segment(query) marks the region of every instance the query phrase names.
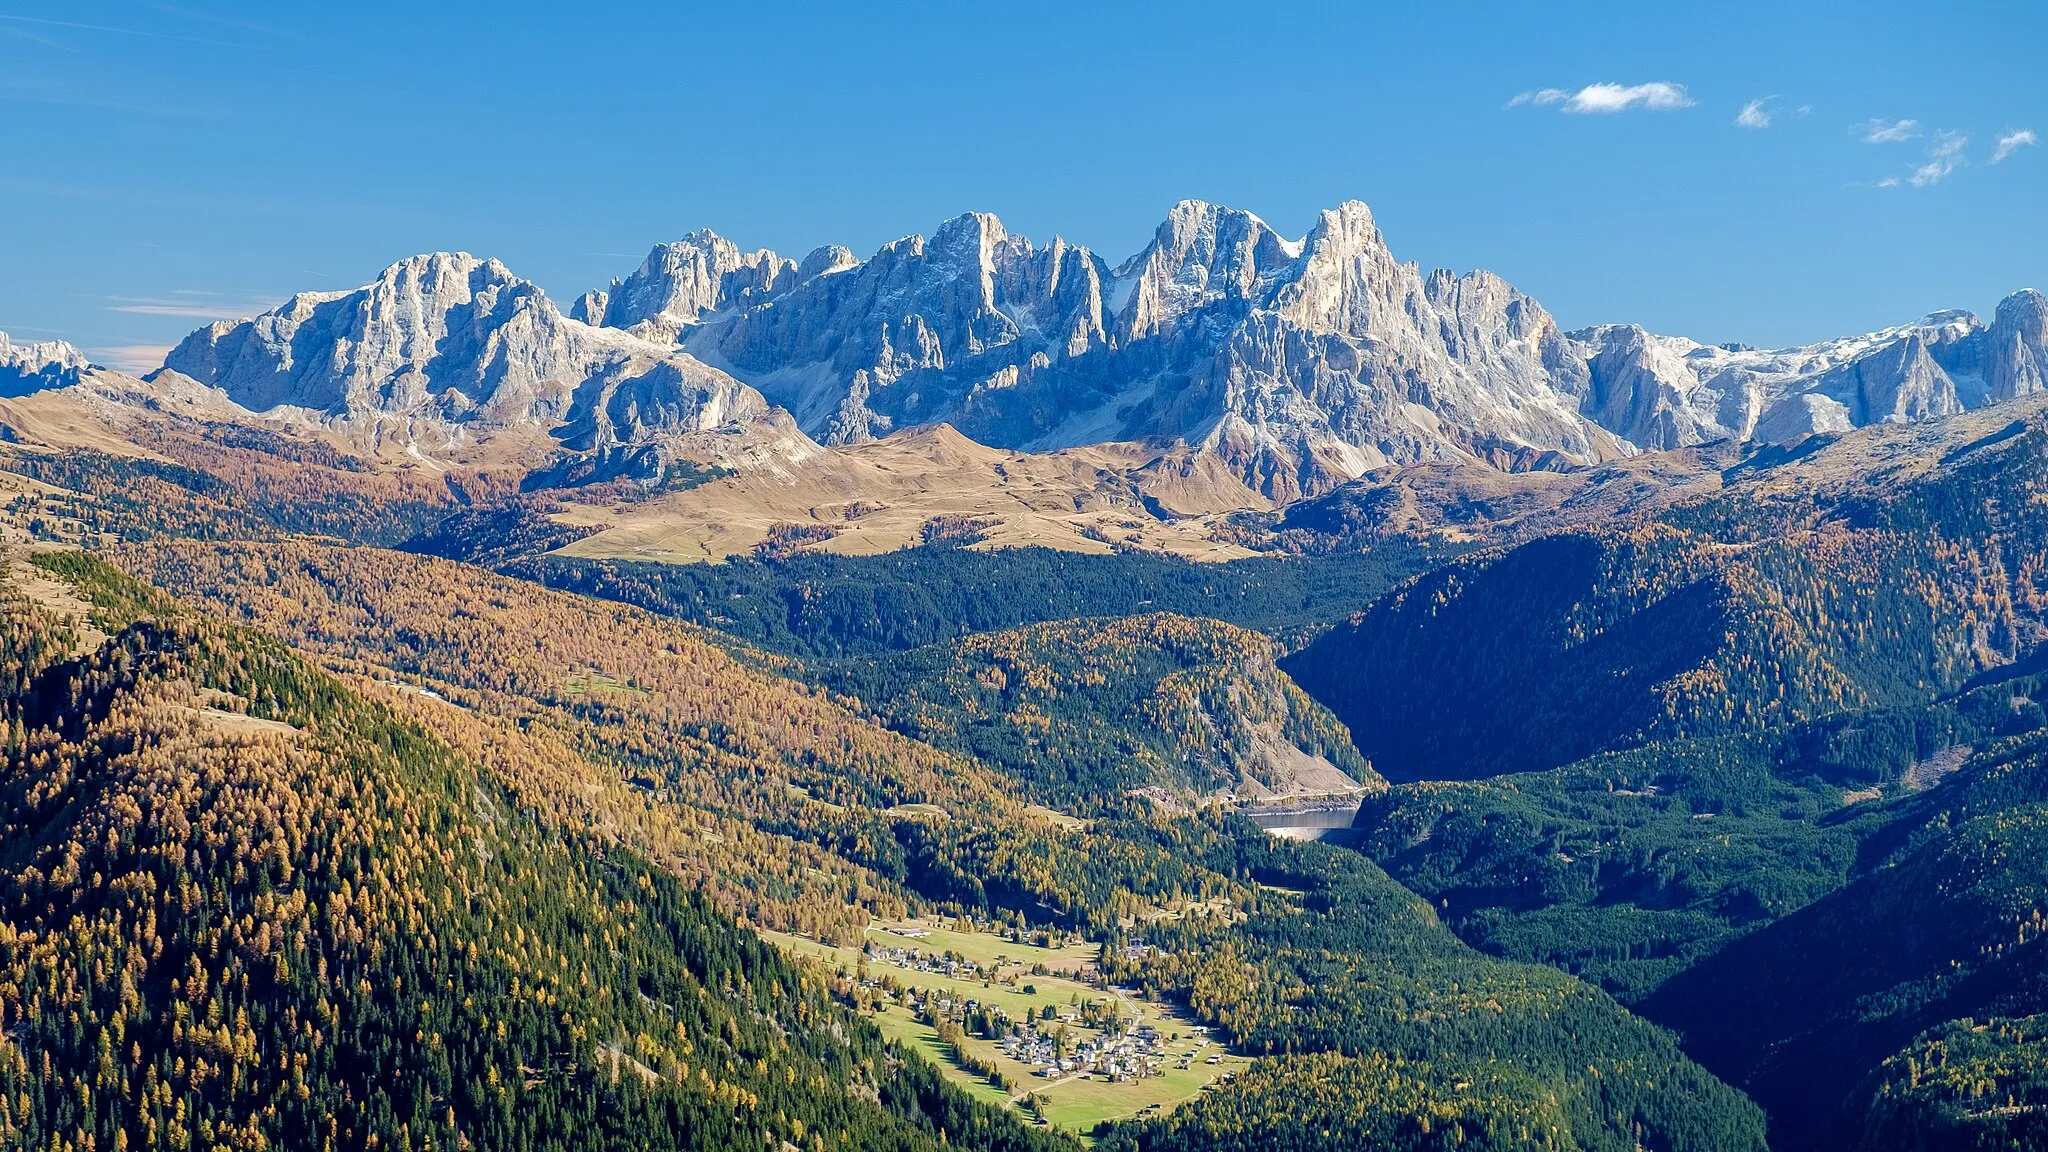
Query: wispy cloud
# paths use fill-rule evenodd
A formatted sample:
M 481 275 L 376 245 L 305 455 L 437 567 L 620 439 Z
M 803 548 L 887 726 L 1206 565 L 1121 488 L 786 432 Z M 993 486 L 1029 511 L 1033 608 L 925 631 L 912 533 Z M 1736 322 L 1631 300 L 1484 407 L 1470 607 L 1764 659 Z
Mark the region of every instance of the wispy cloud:
M 1965 151 L 1969 138 L 1966 134 L 1955 132 L 1943 132 L 1938 134 L 1925 162 L 1914 169 L 1908 180 L 1913 188 L 1923 188 L 1941 182 L 1967 162 Z
M 109 97 L 75 81 L 52 82 L 36 78 L 0 76 L 0 102 L 65 106 L 130 113 L 136 115 L 175 120 L 194 120 L 210 118 L 210 114 L 173 102 L 171 98 L 162 96 L 159 89 L 150 102 L 125 101 Z
M 2038 145 L 2038 137 L 2032 129 L 2021 129 L 2002 133 L 1998 136 L 1995 150 L 1990 162 L 1994 164 L 2001 163 L 2021 147 Z
M 1507 102 L 1510 108 L 1526 105 L 1558 107 L 1562 112 L 1580 114 L 1613 114 L 1640 108 L 1653 111 L 1668 111 L 1691 107 L 1695 104 L 1684 85 L 1659 81 L 1633 85 L 1610 83 L 1595 83 L 1574 91 L 1557 88 L 1547 88 L 1523 92 Z
M 1881 118 L 1874 118 L 1855 127 L 1865 143 L 1875 144 L 1900 142 L 1912 139 L 1919 135 L 1920 123 L 1913 119 L 1900 119 L 1892 122 Z
M 306 39 L 302 35 L 281 28 L 239 20 L 190 9 L 157 0 L 135 0 L 139 5 L 188 20 L 243 30 L 286 39 L 297 40 Z
M 207 38 L 141 29 L 5 14 L 0 14 L 0 21 L 53 28 L 120 35 L 242 49 L 250 49 L 256 46 Z
M 1766 129 L 1771 126 L 1774 112 L 1767 107 L 1769 103 L 1778 98 L 1774 95 L 1753 99 L 1744 105 L 1733 123 L 1744 128 L 1758 130 Z
M 153 371 L 162 366 L 173 346 L 169 345 L 126 345 L 86 349 L 87 354 L 93 361 L 133 375 L 139 375 Z
M 239 319 L 254 315 L 277 307 L 282 301 L 275 298 L 246 298 L 238 300 L 208 300 L 199 298 L 218 294 L 193 291 L 173 291 L 174 299 L 117 296 L 107 297 L 106 310 L 129 314 L 208 320 Z
M 0 23 L 0 34 L 31 42 L 46 47 L 63 50 L 64 46 L 59 41 L 11 24 Z

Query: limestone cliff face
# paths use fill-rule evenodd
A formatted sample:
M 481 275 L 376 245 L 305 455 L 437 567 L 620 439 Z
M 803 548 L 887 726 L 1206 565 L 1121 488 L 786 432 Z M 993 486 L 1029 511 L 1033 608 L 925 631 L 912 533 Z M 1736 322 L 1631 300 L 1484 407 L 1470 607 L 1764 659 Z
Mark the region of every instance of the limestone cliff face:
M 661 435 L 702 431 L 767 413 L 759 393 L 667 345 L 565 318 L 539 286 L 515 277 L 501 264 L 460 253 L 434 253 L 398 262 L 368 285 L 350 292 L 296 295 L 277 309 L 248 320 L 215 323 L 188 336 L 166 359 L 166 370 L 222 390 L 236 403 L 257 413 L 288 409 L 341 428 L 427 446 L 445 446 L 512 429 L 546 430 L 573 448 L 594 451 L 641 444 Z
M 946 222 L 929 241 L 915 236 L 887 245 L 866 262 L 855 262 L 844 249 L 816 251 L 798 270 L 796 287 L 767 306 L 746 310 L 687 338 L 686 345 L 758 385 L 771 400 L 792 410 L 806 431 L 829 443 L 858 442 L 909 425 L 950 420 L 989 443 L 1011 443 L 1030 428 L 988 394 L 1017 387 L 1056 362 L 1070 361 L 1106 346 L 1102 304 L 1108 269 L 1088 251 L 1057 240 L 1042 247 L 1008 233 L 994 216 L 970 213 Z
M 1190 200 L 1174 206 L 1148 247 L 1113 270 L 1092 253 L 1057 239 L 1043 247 L 1011 234 L 992 216 L 971 213 L 948 222 L 929 240 L 910 236 L 865 260 L 807 258 L 793 289 L 680 334 L 683 346 L 757 386 L 822 441 L 855 442 L 912 424 L 944 420 L 991 445 L 1038 449 L 1159 436 L 1199 444 L 1268 497 L 1283 499 L 1327 488 L 1370 467 L 1428 459 L 1483 459 L 1515 467 L 1547 459 L 1591 462 L 1631 450 L 1579 410 L 1589 373 L 1542 307 L 1489 273 L 1425 275 L 1389 254 L 1366 205 L 1353 202 L 1323 214 L 1307 238 L 1290 241 L 1248 212 Z
M 2048 298 L 2038 291 L 2028 289 L 2013 294 L 2001 302 L 1996 310 L 1993 323 L 1985 334 L 1983 353 L 1985 383 L 1990 399 L 2007 399 L 2048 389 Z

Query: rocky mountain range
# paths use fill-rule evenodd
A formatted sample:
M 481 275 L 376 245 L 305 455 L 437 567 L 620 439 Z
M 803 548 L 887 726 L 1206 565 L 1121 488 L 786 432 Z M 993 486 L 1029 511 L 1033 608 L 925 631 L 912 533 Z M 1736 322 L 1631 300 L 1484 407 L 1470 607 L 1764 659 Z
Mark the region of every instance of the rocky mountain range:
M 1837 432 L 1876 423 L 1907 422 L 1958 413 L 2042 390 L 2048 366 L 2048 299 L 2036 290 L 2022 290 L 2001 301 L 1990 324 L 1965 311 L 1937 312 L 1911 324 L 1804 347 L 1772 351 L 1733 346 L 1708 346 L 1681 338 L 1655 336 L 1636 326 L 1601 326 L 1574 335 L 1591 374 L 1583 411 L 1646 449 L 1670 448 L 1729 438 L 1784 442 L 1815 432 Z
M 1187 200 L 1174 207 L 1144 250 L 1116 265 L 1059 238 L 1040 246 L 978 212 L 884 246 L 866 261 L 835 245 L 793 260 L 701 231 L 656 247 L 637 270 L 561 310 L 543 291 L 494 261 L 445 252 L 406 259 L 355 292 L 300 294 L 264 316 L 201 328 L 169 354 L 164 371 L 216 388 L 251 411 L 298 413 L 378 440 L 439 451 L 518 429 L 549 435 L 562 452 L 619 460 L 678 454 L 677 437 L 777 423 L 784 445 L 851 444 L 942 421 L 991 446 L 1032 452 L 1121 441 L 1184 447 L 1174 467 L 1219 467 L 1275 504 L 1322 492 L 1376 468 L 1435 461 L 1522 470 L 1587 464 L 1726 439 L 1789 442 L 1811 433 L 1950 414 L 2041 389 L 2048 370 L 2048 299 L 2029 289 L 2006 298 L 1990 321 L 1953 311 L 1877 332 L 1784 351 L 1708 345 L 1618 324 L 1566 333 L 1539 303 L 1489 272 L 1429 272 L 1394 259 L 1365 204 L 1351 202 L 1322 213 L 1302 239 L 1288 239 L 1248 212 Z
M 91 367 L 88 360 L 74 347 L 63 341 L 32 342 L 23 344 L 14 344 L 4 332 L 0 332 L 0 397 L 12 397 L 49 389 L 75 385 Z
M 1254 489 L 1283 502 L 1386 464 L 1476 460 L 1513 469 L 1588 462 L 1727 439 L 1792 440 L 1814 432 L 1953 413 L 2040 388 L 2048 302 L 2031 290 L 2007 298 L 1990 324 L 1956 311 L 1867 335 L 1782 351 L 1712 346 L 1619 324 L 1563 333 L 1541 305 L 1490 273 L 1429 272 L 1394 260 L 1365 205 L 1353 202 L 1323 213 L 1305 238 L 1290 241 L 1252 214 L 1191 200 L 1176 205 L 1145 250 L 1116 266 L 1059 239 L 1042 247 L 1007 232 L 995 217 L 972 213 L 945 223 L 930 241 L 911 236 L 858 263 L 842 248 L 819 249 L 799 264 L 738 248 L 707 232 L 657 249 L 639 271 L 612 287 L 636 306 L 605 321 L 666 338 L 759 388 L 820 441 L 843 444 L 942 419 L 987 444 L 1030 450 L 1153 438 L 1193 443 L 1219 456 Z
M 455 252 L 416 256 L 391 266 L 372 284 L 347 292 L 297 294 L 275 310 L 250 320 L 216 323 L 192 333 L 168 355 L 163 371 L 223 390 L 232 401 L 257 413 L 288 409 L 373 439 L 441 450 L 507 431 L 545 432 L 574 454 L 635 456 L 661 448 L 663 436 L 707 430 L 768 415 L 759 393 L 666 344 L 570 320 L 537 285 L 514 276 L 501 263 Z

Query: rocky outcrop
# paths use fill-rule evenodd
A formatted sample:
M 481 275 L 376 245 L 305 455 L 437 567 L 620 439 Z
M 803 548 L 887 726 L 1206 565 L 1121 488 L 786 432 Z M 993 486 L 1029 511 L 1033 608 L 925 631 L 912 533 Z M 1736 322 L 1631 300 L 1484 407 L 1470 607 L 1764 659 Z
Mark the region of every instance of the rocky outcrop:
M 595 325 L 607 325 L 670 342 L 685 328 L 722 309 L 765 303 L 797 283 L 798 265 L 767 250 L 743 254 L 734 243 L 706 229 L 687 235 L 683 240 L 655 246 L 639 269 L 624 279 L 613 281 L 608 290 L 590 292 L 571 305 L 570 317 Z
M 2006 399 L 2048 390 L 2048 298 L 2038 291 L 2030 289 L 2012 294 L 2000 303 L 1983 341 L 1983 374 L 1989 398 Z
M 441 449 L 516 428 L 548 432 L 576 451 L 603 451 L 648 443 L 664 435 L 692 433 L 765 414 L 769 408 L 756 391 L 664 344 L 565 318 L 538 286 L 512 275 L 502 264 L 461 253 L 434 253 L 400 261 L 363 288 L 344 293 L 299 294 L 274 311 L 247 320 L 217 323 L 191 334 L 166 359 L 165 370 L 223 390 L 232 401 L 254 412 L 291 411 L 370 438 Z
M 35 392 L 77 384 L 91 368 L 90 362 L 75 348 L 64 341 L 13 343 L 4 332 L 0 332 L 0 397 L 17 397 Z

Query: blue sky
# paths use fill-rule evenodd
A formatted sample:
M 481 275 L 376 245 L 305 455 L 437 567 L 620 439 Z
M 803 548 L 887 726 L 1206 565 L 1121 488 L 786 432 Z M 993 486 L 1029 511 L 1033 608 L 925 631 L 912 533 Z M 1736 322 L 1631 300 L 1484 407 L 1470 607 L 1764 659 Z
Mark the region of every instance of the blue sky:
M 498 257 L 563 300 L 631 269 L 651 244 L 699 227 L 795 256 L 828 241 L 867 251 L 966 210 L 988 210 L 1034 240 L 1060 234 L 1118 260 L 1141 247 L 1173 201 L 1197 196 L 1253 210 L 1290 236 L 1306 231 L 1317 209 L 1353 197 L 1371 204 L 1397 256 L 1429 267 L 1492 268 L 1544 302 L 1566 327 L 1623 320 L 1716 342 L 1793 343 L 1904 321 L 1942 306 L 1988 311 L 2004 293 L 2048 278 L 2048 78 L 2048 4 L 1316 4 L 712 4 L 210 4 L 195 0 L 0 0 L 0 328 L 19 338 L 66 338 L 108 361 L 139 364 L 209 317 L 247 315 L 297 290 L 351 287 L 410 252 L 455 248 Z

